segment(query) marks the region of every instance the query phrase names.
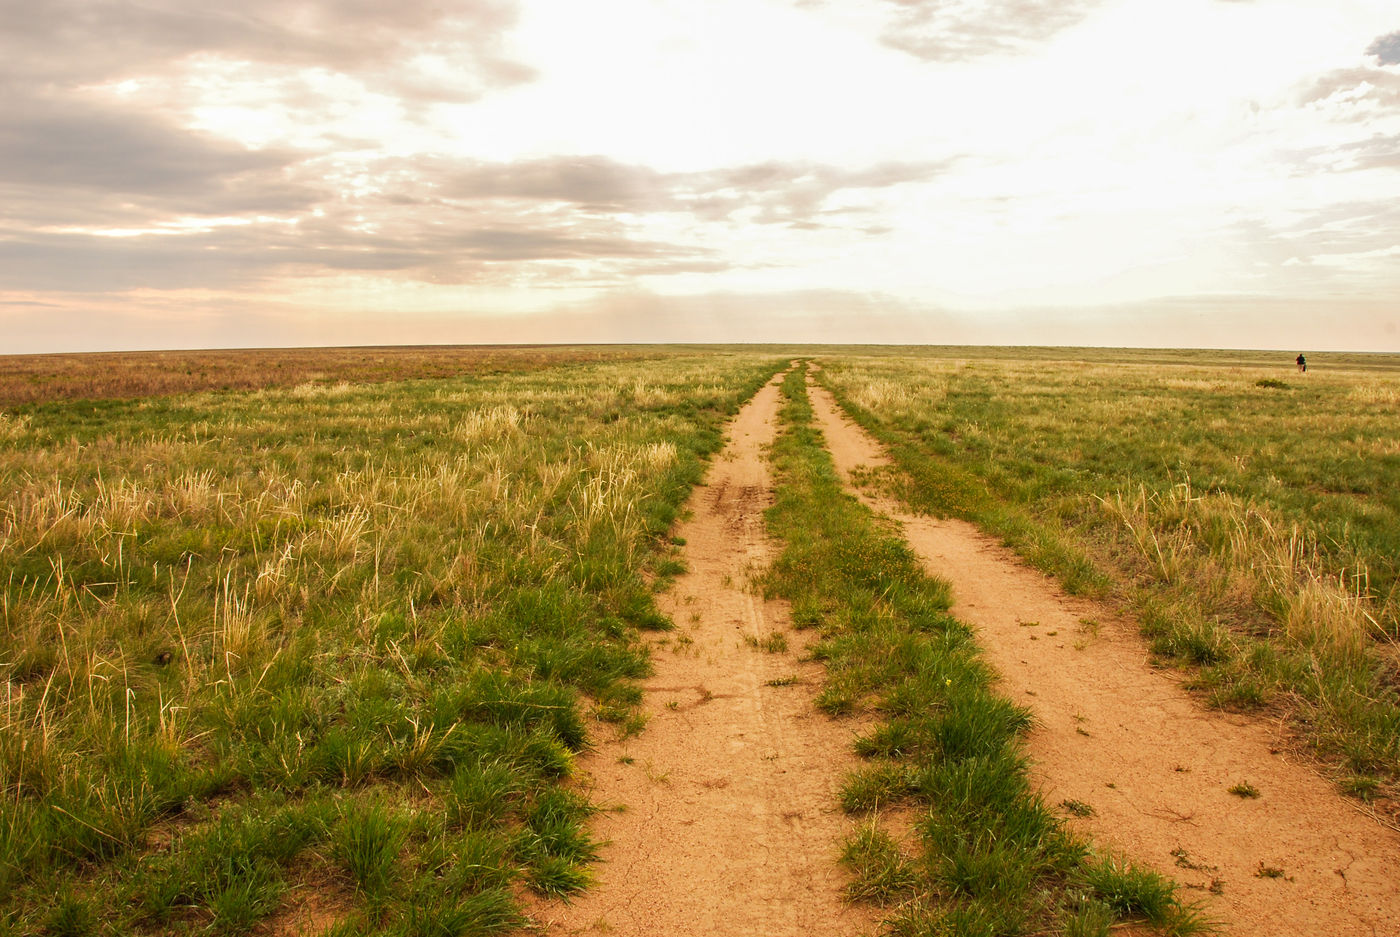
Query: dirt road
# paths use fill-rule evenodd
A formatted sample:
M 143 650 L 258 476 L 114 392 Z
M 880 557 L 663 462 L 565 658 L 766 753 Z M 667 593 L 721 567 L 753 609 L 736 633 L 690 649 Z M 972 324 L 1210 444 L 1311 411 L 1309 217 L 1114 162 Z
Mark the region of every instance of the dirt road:
M 969 523 L 912 515 L 896 503 L 856 491 L 867 504 L 896 521 L 930 572 L 953 583 L 956 617 L 974 626 L 1007 696 L 1032 708 L 1037 724 L 1028 742 L 1037 780 L 1049 804 L 1070 804 L 1093 815 L 1069 821 L 1093 839 L 1196 889 L 1225 933 L 1246 937 L 1400 935 L 1400 836 L 1364 815 L 1310 766 L 1289 761 L 1273 724 L 1204 710 L 1181 689 L 1175 676 L 1152 669 L 1136 629 L 1099 604 L 1068 597 L 1057 585 Z M 812 385 L 813 407 L 839 470 L 849 485 L 853 469 L 889 461 L 876 442 L 841 413 L 828 391 Z M 1228 788 L 1246 784 L 1258 791 L 1257 797 L 1238 796 Z
M 822 676 L 821 665 L 799 662 L 803 638 L 789 629 L 785 604 L 763 601 L 749 586 L 749 573 L 765 568 L 771 555 L 762 518 L 773 488 L 764 451 L 776 434 L 779 399 L 777 383 L 769 383 L 730 425 L 727 444 L 689 503 L 690 519 L 678 528 L 689 570 L 661 600 L 678 629 L 653 646 L 654 676 L 643 685 L 650 722 L 640 737 L 604 745 L 581 763 L 594 801 L 626 807 L 600 816 L 594 832 L 607 841 L 595 886 L 570 903 L 539 904 L 531 915 L 552 935 L 605 933 L 619 937 L 725 937 L 835 937 L 874 932 L 873 914 L 841 900 L 846 880 L 837 863 L 840 845 L 851 826 L 837 808 L 835 795 L 843 774 L 857 762 L 850 748 L 855 728 L 822 716 L 811 703 Z M 755 646 L 777 634 L 791 645 L 785 653 Z

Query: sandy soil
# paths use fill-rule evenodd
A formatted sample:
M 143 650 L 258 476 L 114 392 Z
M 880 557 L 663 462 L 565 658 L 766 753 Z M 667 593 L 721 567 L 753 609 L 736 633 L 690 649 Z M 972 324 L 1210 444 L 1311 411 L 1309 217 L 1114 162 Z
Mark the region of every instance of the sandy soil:
M 643 685 L 650 722 L 640 737 L 603 744 L 580 763 L 593 799 L 626 808 L 601 815 L 594 832 L 607 841 L 595 885 L 571 903 L 539 903 L 530 912 L 547 934 L 668 935 L 816 937 L 874 932 L 871 911 L 842 902 L 846 880 L 836 859 L 851 825 L 839 812 L 835 797 L 842 775 L 857 762 L 850 746 L 857 727 L 823 717 L 811 703 L 822 675 L 820 665 L 798 662 L 805 638 L 789 629 L 785 604 L 764 601 L 748 587 L 750 573 L 766 567 L 770 556 L 762 513 L 771 501 L 771 481 L 764 451 L 775 435 L 779 396 L 776 383 L 769 383 L 730 425 L 728 443 L 689 503 L 690 520 L 680 526 L 689 570 L 661 600 L 679 628 L 652 647 L 656 674 Z M 770 654 L 748 642 L 783 632 L 791 650 Z
M 1182 690 L 1175 676 L 1152 669 L 1136 627 L 1100 604 L 1066 596 L 1053 580 L 1021 563 L 1012 553 L 970 524 L 912 515 L 889 500 L 857 492 L 865 502 L 896 521 L 930 572 L 953 583 L 957 617 L 975 626 L 990 661 L 1001 674 L 1003 692 L 1033 709 L 1037 723 L 1028 744 L 1040 788 L 1051 805 L 1073 800 L 1092 808 L 1093 816 L 1069 821 L 1099 844 L 1194 887 L 1225 933 L 1237 935 L 1398 935 L 1400 925 L 1400 836 L 1364 815 L 1311 767 L 1288 760 L 1278 726 L 1202 709 Z M 840 412 L 828 391 L 812 386 L 814 406 L 839 470 L 849 483 L 853 469 L 889 462 L 876 442 Z M 1259 790 L 1258 798 L 1241 798 L 1227 789 L 1244 782 Z

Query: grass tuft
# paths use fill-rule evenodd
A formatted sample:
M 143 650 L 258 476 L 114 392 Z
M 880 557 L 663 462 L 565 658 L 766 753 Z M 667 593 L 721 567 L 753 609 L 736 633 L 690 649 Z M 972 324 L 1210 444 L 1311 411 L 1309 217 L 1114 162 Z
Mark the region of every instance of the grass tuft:
M 406 834 L 401 821 L 380 803 L 352 804 L 344 808 L 332 836 L 335 857 L 358 891 L 373 899 L 383 898 L 396 877 L 395 866 Z
M 850 900 L 869 901 L 884 905 L 894 904 L 915 893 L 919 882 L 919 876 L 913 865 L 903 854 L 893 839 L 873 821 L 863 825 L 847 840 L 842 853 L 842 860 L 853 872 L 855 879 L 846 889 Z
M 1120 917 L 1144 919 L 1164 932 L 1182 936 L 1206 931 L 1210 928 L 1197 909 L 1184 905 L 1176 899 L 1174 886 L 1155 872 L 1145 870 L 1108 856 L 1081 869 L 1079 877 L 1101 902 Z
M 1246 781 L 1235 784 L 1228 788 L 1228 792 L 1243 799 L 1255 799 L 1260 797 L 1261 793 L 1258 788 Z

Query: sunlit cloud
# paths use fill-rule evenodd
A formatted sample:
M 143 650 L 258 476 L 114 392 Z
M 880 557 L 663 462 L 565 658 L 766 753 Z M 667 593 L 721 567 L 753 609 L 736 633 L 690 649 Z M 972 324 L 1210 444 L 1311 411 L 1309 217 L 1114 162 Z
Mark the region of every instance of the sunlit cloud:
M 880 38 L 889 46 L 928 61 L 951 62 L 1023 52 L 1082 22 L 1103 0 L 935 0 L 883 0 L 891 20 Z
M 1223 320 L 1204 333 L 1232 345 L 1256 342 L 1258 311 L 1330 304 L 1355 320 L 1346 347 L 1397 347 L 1393 298 L 1400 289 L 1400 56 L 1396 14 L 1377 0 L 1226 2 L 974 0 L 715 0 L 702 6 L 680 0 L 405 0 L 394 5 L 255 1 L 217 10 L 175 1 L 60 0 L 36 6 L 0 0 L 0 93 L 0 306 L 11 351 L 68 347 L 56 324 L 92 320 L 81 341 L 133 345 L 407 340 L 406 316 L 439 341 L 626 338 L 795 339 L 1023 340 L 1035 335 L 1167 342 L 1191 303 Z

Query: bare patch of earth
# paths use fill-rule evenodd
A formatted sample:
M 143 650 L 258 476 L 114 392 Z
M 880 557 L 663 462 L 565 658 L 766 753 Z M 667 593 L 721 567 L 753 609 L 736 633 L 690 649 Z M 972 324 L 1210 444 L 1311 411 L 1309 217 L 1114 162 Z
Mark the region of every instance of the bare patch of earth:
M 857 724 L 836 722 L 815 710 L 812 700 L 823 676 L 820 665 L 801 660 L 806 634 L 790 630 L 786 604 L 762 600 L 749 583 L 771 560 L 763 518 L 773 488 L 765 451 L 777 433 L 778 384 L 769 383 L 739 414 L 729 428 L 728 443 L 689 502 L 689 519 L 678 528 L 689 570 L 661 600 L 678 629 L 653 644 L 654 675 L 643 686 L 650 723 L 638 737 L 603 744 L 580 762 L 584 785 L 596 802 L 617 806 L 596 820 L 595 834 L 606 841 L 594 886 L 570 902 L 536 902 L 530 914 L 546 934 L 813 937 L 871 932 L 877 920 L 871 910 L 842 900 L 847 878 L 837 863 L 841 843 L 853 825 L 839 811 L 836 796 L 842 777 L 858 761 L 851 750 Z M 781 634 L 789 650 L 775 653 L 757 646 Z
M 1228 934 L 1270 937 L 1286 934 L 1381 935 L 1400 933 L 1400 836 L 1362 813 L 1311 766 L 1288 759 L 1281 726 L 1204 709 L 1187 695 L 1174 675 L 1153 669 L 1135 626 L 1099 603 L 1067 596 L 1053 580 L 1023 564 L 1013 553 L 969 523 L 911 514 L 901 504 L 854 489 L 864 502 L 896 522 L 929 571 L 953 583 L 956 617 L 976 627 L 989 661 L 1000 672 L 1002 692 L 1033 709 L 1037 725 L 1027 741 L 1037 783 L 1048 803 L 1062 806 L 1070 825 L 1096 842 L 1198 890 L 1208 912 Z M 813 406 L 841 474 L 850 485 L 853 472 L 890 463 L 877 442 L 842 414 L 829 392 L 812 385 Z
M 291 937 L 295 935 L 316 935 L 325 933 L 351 914 L 355 905 L 353 894 L 331 875 L 312 873 L 307 875 L 304 882 L 292 887 L 283 899 L 281 910 L 258 928 L 258 932 L 280 937 Z

